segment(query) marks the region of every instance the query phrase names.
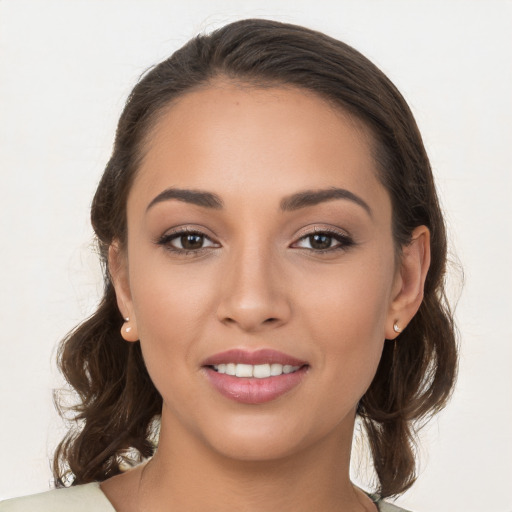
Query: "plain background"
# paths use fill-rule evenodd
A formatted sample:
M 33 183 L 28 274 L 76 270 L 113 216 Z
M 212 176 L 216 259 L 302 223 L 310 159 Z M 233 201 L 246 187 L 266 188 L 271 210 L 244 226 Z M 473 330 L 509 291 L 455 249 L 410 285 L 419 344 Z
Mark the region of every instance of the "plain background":
M 116 123 L 126 97 L 142 71 L 161 60 L 197 33 L 245 17 L 263 17 L 306 25 L 350 43 L 381 67 L 401 90 L 413 109 L 430 155 L 447 218 L 452 245 L 465 270 L 465 285 L 456 311 L 461 333 L 461 359 L 459 385 L 448 408 L 422 432 L 421 473 L 417 484 L 397 502 L 417 512 L 512 512 L 511 370 L 512 356 L 512 200 L 511 156 L 512 138 L 512 7 L 511 1 L 338 0 L 334 1 L 122 0 L 0 0 L 0 438 L 3 463 L 0 472 L 0 498 L 43 491 L 49 488 L 49 457 L 65 430 L 52 405 L 51 390 L 63 384 L 54 365 L 57 340 L 93 310 L 101 290 L 100 273 L 92 247 L 92 235 L 88 219 L 90 201 L 110 151 Z M 451 296 L 457 297 L 460 275 L 453 271 L 450 281 Z

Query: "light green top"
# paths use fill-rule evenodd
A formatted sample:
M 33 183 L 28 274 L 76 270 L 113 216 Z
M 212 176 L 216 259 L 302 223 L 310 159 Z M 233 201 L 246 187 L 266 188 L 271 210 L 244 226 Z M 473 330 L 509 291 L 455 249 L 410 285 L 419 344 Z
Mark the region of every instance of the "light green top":
M 0 512 L 112 512 L 116 512 L 113 506 L 102 491 L 98 482 L 97 482 L 67 488 L 59 489 L 24 497 L 11 499 L 0 503 Z M 408 512 L 396 506 L 376 499 L 374 496 L 370 496 L 377 505 L 379 512 Z

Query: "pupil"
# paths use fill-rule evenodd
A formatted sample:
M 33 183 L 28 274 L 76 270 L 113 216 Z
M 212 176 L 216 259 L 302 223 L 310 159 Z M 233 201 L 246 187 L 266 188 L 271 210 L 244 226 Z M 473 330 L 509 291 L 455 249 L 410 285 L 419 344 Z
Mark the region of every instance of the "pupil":
M 187 234 L 189 235 L 184 235 L 181 237 L 181 241 L 182 245 L 185 249 L 196 249 L 201 248 L 202 242 L 202 238 L 204 238 L 200 235 L 192 234 Z
M 311 237 L 313 241 L 311 245 L 312 245 L 313 248 L 320 249 L 326 249 L 330 247 L 332 238 L 330 236 L 324 235 L 314 235 Z

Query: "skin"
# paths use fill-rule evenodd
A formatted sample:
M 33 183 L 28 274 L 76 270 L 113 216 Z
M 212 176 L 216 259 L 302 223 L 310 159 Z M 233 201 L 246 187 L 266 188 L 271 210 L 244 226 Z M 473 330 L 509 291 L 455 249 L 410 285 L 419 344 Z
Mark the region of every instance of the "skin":
M 164 400 L 159 449 L 145 470 L 141 487 L 141 466 L 104 482 L 101 488 L 118 511 L 150 510 L 333 511 L 376 510 L 368 498 L 349 482 L 350 450 L 357 404 L 374 377 L 385 340 L 395 338 L 394 321 L 404 328 L 420 306 L 429 259 L 429 232 L 423 225 L 415 229 L 412 242 L 397 259 L 391 232 L 391 201 L 377 177 L 371 154 L 371 137 L 361 124 L 312 93 L 293 88 L 262 89 L 221 81 L 181 97 L 162 115 L 149 136 L 143 160 L 127 200 L 128 238 L 126 249 L 113 244 L 109 255 L 120 311 L 128 319 L 121 333 L 128 342 L 140 340 L 148 372 Z M 307 374 L 296 388 L 272 401 L 256 405 L 240 404 L 219 394 L 205 378 L 202 362 L 213 354 L 234 348 L 256 349 L 272 348 L 308 362 Z M 365 201 L 370 211 L 350 199 L 334 199 L 294 211 L 282 212 L 279 207 L 282 198 L 300 191 L 330 188 L 344 188 Z M 172 199 L 148 205 L 169 186 L 217 193 L 225 204 L 222 209 L 207 208 Z M 179 236 L 163 245 L 157 242 L 172 229 L 185 226 L 204 233 L 202 251 L 187 256 L 170 251 L 168 246 L 181 247 Z M 332 238 L 329 252 L 321 253 L 310 236 L 315 228 L 320 231 L 335 229 L 351 239 L 352 244 Z

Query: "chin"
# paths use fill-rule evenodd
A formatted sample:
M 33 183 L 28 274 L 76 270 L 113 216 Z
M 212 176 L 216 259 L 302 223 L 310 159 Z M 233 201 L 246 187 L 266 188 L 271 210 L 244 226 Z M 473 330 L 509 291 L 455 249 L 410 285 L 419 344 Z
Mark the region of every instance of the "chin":
M 204 440 L 214 452 L 228 459 L 249 462 L 270 462 L 286 459 L 316 445 L 328 436 L 332 430 L 336 428 L 332 424 L 330 429 L 325 423 L 310 425 L 305 418 L 266 414 L 253 414 L 231 418 L 231 422 L 225 419 L 217 425 L 210 423 L 208 431 L 204 431 Z
M 234 461 L 259 463 L 270 462 L 286 459 L 298 452 L 302 451 L 304 443 L 298 442 L 285 436 L 279 435 L 268 436 L 257 438 L 253 435 L 250 439 L 246 436 L 227 436 L 222 440 L 216 440 L 210 443 L 212 449 L 219 455 L 223 457 Z

